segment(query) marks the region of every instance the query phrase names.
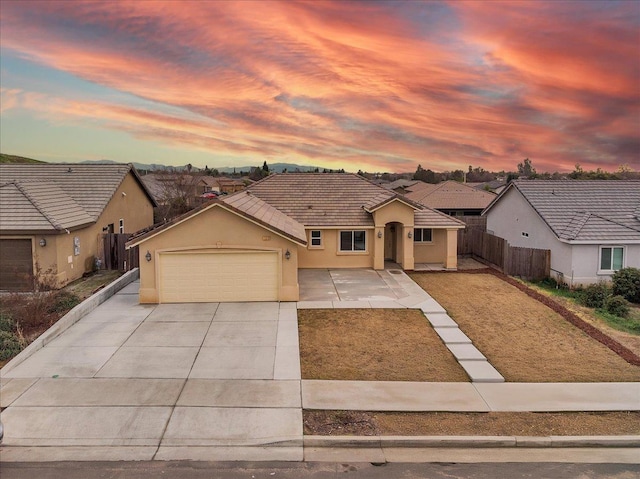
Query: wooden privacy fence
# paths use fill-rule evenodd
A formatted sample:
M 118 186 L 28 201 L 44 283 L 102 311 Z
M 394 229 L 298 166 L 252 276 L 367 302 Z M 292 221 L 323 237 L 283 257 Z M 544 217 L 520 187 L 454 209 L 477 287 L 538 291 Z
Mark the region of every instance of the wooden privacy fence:
M 461 254 L 469 254 L 496 267 L 506 274 L 521 277 L 528 280 L 540 280 L 550 276 L 550 250 L 537 249 L 511 246 L 505 239 L 487 233 L 479 229 L 472 228 L 464 230 L 463 235 L 464 249 Z
M 139 266 L 139 249 L 137 246 L 128 250 L 124 247 L 131 234 L 113 234 L 107 234 L 103 235 L 104 251 L 104 268 L 110 270 L 128 271 Z
M 486 231 L 486 216 L 463 216 L 455 218 L 462 221 L 466 224 L 466 228 L 458 230 L 458 238 L 457 255 L 465 255 L 472 254 L 471 236 L 467 231 L 473 230 Z

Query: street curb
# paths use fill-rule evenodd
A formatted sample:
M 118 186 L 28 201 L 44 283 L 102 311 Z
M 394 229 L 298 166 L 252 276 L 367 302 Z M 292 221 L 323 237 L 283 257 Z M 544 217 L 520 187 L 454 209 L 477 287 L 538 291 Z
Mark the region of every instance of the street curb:
M 0 372 L 3 375 L 10 371 L 31 356 L 37 351 L 41 349 L 77 322 L 126 286 L 139 278 L 139 269 L 135 268 L 121 276 L 73 308 L 53 325 L 3 367 Z
M 640 447 L 640 436 L 636 435 L 608 436 L 341 436 L 335 437 L 311 435 L 303 438 L 304 447 L 317 448 L 444 448 L 511 448 L 515 447 L 526 448 L 586 448 L 590 447 L 605 448 L 611 447 L 620 448 L 633 448 Z

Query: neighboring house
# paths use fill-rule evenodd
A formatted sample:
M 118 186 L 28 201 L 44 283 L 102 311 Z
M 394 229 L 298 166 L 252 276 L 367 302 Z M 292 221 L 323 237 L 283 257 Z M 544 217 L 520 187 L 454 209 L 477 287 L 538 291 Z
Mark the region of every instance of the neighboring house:
M 454 216 L 479 216 L 486 207 L 495 199 L 496 195 L 486 191 L 476 189 L 468 185 L 454 181 L 449 180 L 436 184 L 432 184 L 421 182 L 416 182 L 416 184 L 407 187 L 406 198 L 449 215 Z
M 480 190 L 489 191 L 498 194 L 502 192 L 506 187 L 506 179 L 497 179 L 487 182 L 475 183 L 467 182 L 466 184 Z
M 408 191 L 410 187 L 416 184 L 422 182 L 415 180 L 410 180 L 402 178 L 397 180 L 381 185 L 388 189 L 395 191 L 397 193 L 404 194 Z
M 412 270 L 415 263 L 438 263 L 449 269 L 457 268 L 457 231 L 465 226 L 462 222 L 416 203 L 353 174 L 274 174 L 254 184 L 244 191 L 215 200 L 168 223 L 131 239 L 127 247 L 140 246 L 140 302 L 146 303 L 221 301 L 295 301 L 299 299 L 298 268 L 365 268 L 384 269 L 385 260 L 396 261 L 404 270 Z
M 33 273 L 51 271 L 59 287 L 78 278 L 86 272 L 93 270 L 96 257 L 103 257 L 102 236 L 105 232 L 120 233 L 134 232 L 153 224 L 154 200 L 144 187 L 134 167 L 130 165 L 31 164 L 0 164 L 0 282 L 0 290 L 23 291 L 31 289 Z
M 545 249 L 551 250 L 551 264 L 552 276 L 572 286 L 587 284 L 609 279 L 615 271 L 625 267 L 640 267 L 640 181 L 515 180 L 499 195 L 483 214 L 487 217 L 487 231 L 508 241 L 511 246 Z

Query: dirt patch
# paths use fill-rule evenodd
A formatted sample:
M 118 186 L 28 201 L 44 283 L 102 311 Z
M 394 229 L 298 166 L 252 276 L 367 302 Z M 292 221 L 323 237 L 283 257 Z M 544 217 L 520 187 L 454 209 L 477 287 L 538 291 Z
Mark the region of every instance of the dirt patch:
M 304 422 L 304 434 L 337 436 L 344 435 L 359 435 L 366 436 L 379 435 L 438 436 L 442 435 L 465 436 L 520 436 L 583 435 L 587 436 L 610 435 L 640 435 L 640 412 L 592 412 L 548 413 L 516 412 L 462 413 L 445 413 L 439 412 L 423 413 L 333 411 L 304 410 L 303 414 Z
M 348 309 L 298 310 L 298 316 L 302 378 L 307 379 L 383 381 L 467 382 L 469 378 L 442 342 L 421 312 L 416 310 Z
M 640 367 L 630 364 L 603 344 L 569 322 L 558 312 L 559 306 L 550 299 L 529 290 L 536 298 L 521 289 L 529 289 L 514 280 L 507 282 L 492 273 L 415 273 L 410 276 L 443 306 L 489 361 L 508 381 L 519 382 L 608 382 L 640 380 Z

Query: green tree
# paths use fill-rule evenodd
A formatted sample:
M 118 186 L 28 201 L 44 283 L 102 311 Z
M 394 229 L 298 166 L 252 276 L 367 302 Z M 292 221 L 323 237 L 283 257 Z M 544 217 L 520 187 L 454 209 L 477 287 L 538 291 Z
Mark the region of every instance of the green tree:
M 517 166 L 518 170 L 518 174 L 521 176 L 531 177 L 535 177 L 536 173 L 536 171 L 532 164 L 530 159 L 526 158 L 523 162 L 518 164 Z

